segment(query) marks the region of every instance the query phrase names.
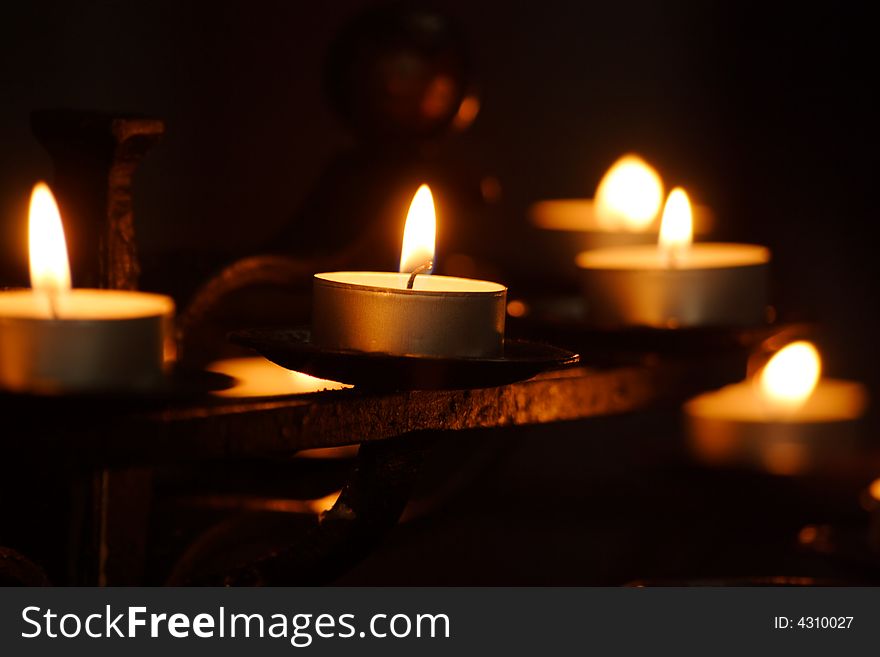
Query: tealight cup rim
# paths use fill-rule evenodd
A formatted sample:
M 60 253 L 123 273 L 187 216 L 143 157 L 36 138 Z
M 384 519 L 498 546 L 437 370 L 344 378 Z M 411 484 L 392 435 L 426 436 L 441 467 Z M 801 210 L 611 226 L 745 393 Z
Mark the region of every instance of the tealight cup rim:
M 695 242 L 691 248 L 698 249 L 710 248 L 728 252 L 746 250 L 753 254 L 756 260 L 743 263 L 702 263 L 683 266 L 678 268 L 663 266 L 659 258 L 655 266 L 648 267 L 644 266 L 620 265 L 597 262 L 590 262 L 601 255 L 635 253 L 642 254 L 659 253 L 658 244 L 646 244 L 611 246 L 582 251 L 575 257 L 575 264 L 580 270 L 593 271 L 638 272 L 674 272 L 680 276 L 708 270 L 739 269 L 768 266 L 772 259 L 771 251 L 766 247 L 759 244 L 727 242 Z
M 409 276 L 409 274 L 398 272 L 339 271 L 314 274 L 314 281 L 316 285 L 344 289 L 354 288 L 358 290 L 379 292 L 404 295 L 455 297 L 500 297 L 506 295 L 507 287 L 501 284 L 489 281 L 459 277 L 429 274 L 418 276 L 435 280 L 455 281 L 478 284 L 487 288 L 479 290 L 434 290 L 395 288 L 332 279 L 328 276 L 337 276 L 367 274 L 373 275 L 377 274 L 398 277 L 405 281 Z
M 817 391 L 821 388 L 826 392 L 831 391 L 839 395 L 845 395 L 846 403 L 836 415 L 815 414 L 798 410 L 791 413 L 779 412 L 763 407 L 756 407 L 754 414 L 747 409 L 737 408 L 736 413 L 720 412 L 715 404 L 719 402 L 727 407 L 730 402 L 724 399 L 730 393 L 741 390 L 744 385 L 752 386 L 750 381 L 743 381 L 725 386 L 719 389 L 702 393 L 690 399 L 683 404 L 683 409 L 686 415 L 698 419 L 722 422 L 727 424 L 744 426 L 750 425 L 786 426 L 797 425 L 832 425 L 841 423 L 862 421 L 870 403 L 869 393 L 863 383 L 851 380 L 823 377 L 818 384 Z
M 41 315 L 24 306 L 5 307 L 3 299 L 33 298 L 34 292 L 31 288 L 18 288 L 0 292 L 0 323 L 19 322 L 55 322 L 71 325 L 75 324 L 84 325 L 99 323 L 112 323 L 135 322 L 159 318 L 169 318 L 174 316 L 176 309 L 174 301 L 171 297 L 160 293 L 126 290 L 86 288 L 74 288 L 63 293 L 73 298 L 96 295 L 91 298 L 103 299 L 97 303 L 106 301 L 109 305 L 113 303 L 111 297 L 115 295 L 125 295 L 129 298 L 136 298 L 144 303 L 144 311 L 131 312 L 117 316 L 95 316 L 67 317 L 63 316 L 55 318 Z M 156 306 L 151 308 L 146 306 Z

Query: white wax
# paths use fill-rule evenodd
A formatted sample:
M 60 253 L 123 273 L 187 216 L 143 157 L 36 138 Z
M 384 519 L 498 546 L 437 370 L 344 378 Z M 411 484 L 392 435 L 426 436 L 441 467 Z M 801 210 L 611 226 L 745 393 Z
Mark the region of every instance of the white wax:
M 668 256 L 657 244 L 647 245 L 623 246 L 582 252 L 577 258 L 578 267 L 584 269 L 636 270 L 649 271 L 719 269 L 765 265 L 771 260 L 769 250 L 761 246 L 745 244 L 707 242 L 694 244 L 676 253 L 673 266 Z
M 315 278 L 320 280 L 358 288 L 392 293 L 403 292 L 404 294 L 423 293 L 427 295 L 446 295 L 450 293 L 464 293 L 470 295 L 492 295 L 504 292 L 506 288 L 502 285 L 486 281 L 446 276 L 421 274 L 416 276 L 412 290 L 406 290 L 410 275 L 406 273 L 364 272 L 334 272 L 317 274 Z

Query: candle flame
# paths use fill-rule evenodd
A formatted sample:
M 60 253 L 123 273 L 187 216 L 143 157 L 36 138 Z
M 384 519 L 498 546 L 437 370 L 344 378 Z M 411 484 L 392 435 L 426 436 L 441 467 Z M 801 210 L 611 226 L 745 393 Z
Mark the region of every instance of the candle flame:
M 44 183 L 40 182 L 34 186 L 30 200 L 29 219 L 29 258 L 31 286 L 34 290 L 51 295 L 61 293 L 71 288 L 71 277 L 64 231 L 58 207 L 50 188 Z
M 418 189 L 411 203 L 407 217 L 404 232 L 399 271 L 408 273 L 428 263 L 433 263 L 434 257 L 436 230 L 436 216 L 433 198 L 430 189 L 427 184 L 422 184 Z M 429 274 L 433 269 L 433 264 L 423 272 Z
M 775 354 L 767 363 L 759 375 L 759 390 L 763 399 L 784 410 L 795 410 L 804 404 L 811 395 L 817 384 L 821 373 L 821 359 L 815 346 L 807 341 L 796 341 L 787 345 Z
M 693 220 L 691 204 L 685 191 L 679 187 L 675 187 L 670 193 L 664 207 L 659 236 L 659 244 L 662 251 L 671 259 L 679 255 L 690 247 L 693 239 Z
M 637 155 L 627 154 L 618 159 L 601 180 L 595 193 L 596 215 L 599 225 L 606 230 L 616 230 L 621 229 L 633 232 L 639 232 L 647 230 L 659 213 L 663 199 L 663 183 L 657 171 Z

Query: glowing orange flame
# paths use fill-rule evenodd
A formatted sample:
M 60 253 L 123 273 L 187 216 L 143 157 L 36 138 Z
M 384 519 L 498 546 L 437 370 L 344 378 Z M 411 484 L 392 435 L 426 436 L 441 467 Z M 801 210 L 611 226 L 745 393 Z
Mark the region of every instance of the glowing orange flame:
M 783 410 L 795 410 L 804 404 L 811 395 L 819 380 L 821 372 L 821 361 L 818 351 L 812 343 L 805 341 L 796 341 L 787 345 L 771 358 L 760 373 L 758 383 L 761 396 L 766 401 Z
M 627 154 L 617 160 L 600 181 L 595 196 L 595 209 L 598 225 L 607 230 L 625 230 L 635 232 L 644 231 L 648 229 L 659 213 L 663 199 L 663 184 L 659 175 L 654 168 L 637 155 Z
M 29 257 L 31 285 L 34 290 L 52 295 L 71 289 L 71 277 L 64 232 L 57 204 L 49 187 L 41 182 L 34 186 L 31 196 L 29 214 Z
M 418 189 L 411 203 L 407 217 L 404 231 L 399 272 L 410 272 L 428 263 L 433 263 L 435 247 L 436 227 L 436 216 L 433 198 L 430 189 L 427 184 L 422 184 Z M 433 265 L 425 273 L 430 273 L 433 269 Z
M 662 251 L 671 259 L 682 255 L 691 245 L 693 238 L 693 218 L 691 204 L 685 191 L 679 187 L 675 187 L 670 193 L 664 207 L 659 236 L 659 244 Z

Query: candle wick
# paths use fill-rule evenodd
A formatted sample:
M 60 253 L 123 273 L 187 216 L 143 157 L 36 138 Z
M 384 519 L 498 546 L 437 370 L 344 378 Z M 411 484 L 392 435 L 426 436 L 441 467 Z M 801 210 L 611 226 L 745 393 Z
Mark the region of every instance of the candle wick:
M 670 246 L 664 250 L 665 259 L 667 268 L 672 269 L 677 269 L 679 265 L 680 255 L 680 249 L 676 246 Z
M 48 311 L 49 319 L 58 319 L 59 315 L 59 294 L 57 289 L 50 287 L 48 287 L 41 290 L 35 290 L 34 293 L 38 299 L 43 299 Z
M 58 319 L 58 296 L 55 290 L 48 290 L 46 291 L 48 302 L 50 315 L 51 319 L 56 320 Z
M 425 263 L 417 267 L 412 271 L 408 281 L 406 289 L 412 291 L 415 281 L 417 275 L 433 269 L 433 262 L 434 261 L 430 260 Z

